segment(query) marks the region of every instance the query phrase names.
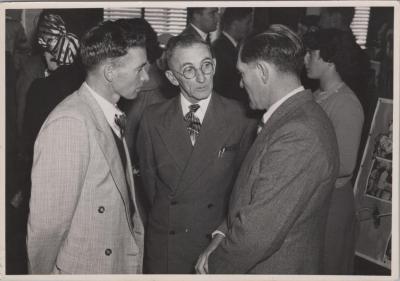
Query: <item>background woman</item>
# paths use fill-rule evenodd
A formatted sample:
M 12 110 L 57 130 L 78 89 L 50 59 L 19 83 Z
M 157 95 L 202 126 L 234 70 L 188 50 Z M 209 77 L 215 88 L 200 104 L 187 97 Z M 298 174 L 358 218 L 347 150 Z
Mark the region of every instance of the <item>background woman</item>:
M 346 84 L 345 77 L 361 71 L 359 61 L 357 57 L 358 47 L 351 33 L 333 29 L 322 29 L 315 32 L 311 32 L 305 35 L 304 40 L 307 51 L 305 58 L 305 64 L 308 78 L 319 79 L 319 89 L 314 92 L 314 98 L 323 108 L 332 122 L 336 133 L 340 156 L 340 169 L 333 193 L 328 218 L 325 238 L 324 265 L 324 274 L 352 274 L 356 235 L 356 227 L 355 204 L 351 179 L 355 168 L 360 140 L 364 119 L 364 114 L 362 106 L 352 89 Z

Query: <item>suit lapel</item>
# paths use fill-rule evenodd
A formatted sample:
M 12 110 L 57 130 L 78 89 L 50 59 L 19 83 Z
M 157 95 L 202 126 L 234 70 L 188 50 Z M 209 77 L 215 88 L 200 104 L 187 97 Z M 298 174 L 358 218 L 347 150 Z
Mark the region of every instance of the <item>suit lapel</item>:
M 230 131 L 232 127 L 224 113 L 224 108 L 218 95 L 214 93 L 211 99 L 202 124 L 201 129 L 192 153 L 186 167 L 178 188 L 181 189 L 182 186 L 186 186 L 193 182 L 204 172 L 206 168 L 210 166 L 212 162 L 218 159 L 218 153 L 229 136 Z
M 103 112 L 97 102 L 86 89 L 83 85 L 79 90 L 79 94 L 90 109 L 97 128 L 96 133 L 96 139 L 102 151 L 110 169 L 112 177 L 121 196 L 125 206 L 125 210 L 129 218 L 130 218 L 129 201 L 129 197 L 127 188 L 127 179 L 122 163 L 116 143 L 110 127 L 105 117 Z M 133 230 L 131 219 L 127 220 L 131 231 Z M 130 161 L 127 161 L 127 169 L 130 169 Z
M 165 145 L 167 150 L 173 158 L 182 172 L 185 168 L 193 149 L 190 140 L 186 127 L 186 124 L 183 118 L 183 114 L 180 103 L 180 96 L 176 96 L 172 101 L 164 117 L 164 122 L 157 123 L 157 129 Z

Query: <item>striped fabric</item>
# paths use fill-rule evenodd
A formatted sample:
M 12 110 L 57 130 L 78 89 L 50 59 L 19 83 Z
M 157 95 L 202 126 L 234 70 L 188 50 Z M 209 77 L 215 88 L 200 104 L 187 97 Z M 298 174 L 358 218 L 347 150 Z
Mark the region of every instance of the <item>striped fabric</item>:
M 52 55 L 53 55 L 56 61 L 60 65 L 67 65 L 72 64 L 77 54 L 79 47 L 79 42 L 78 38 L 74 33 L 67 33 L 64 21 L 59 15 L 50 14 L 45 16 L 38 28 L 38 42 L 40 46 L 41 46 Z
M 197 104 L 193 104 L 189 106 L 189 111 L 184 117 L 184 121 L 188 122 L 187 129 L 189 132 L 192 144 L 193 145 L 194 145 L 196 141 L 196 137 L 198 136 L 200 131 L 201 125 L 199 118 L 195 116 L 195 114 L 194 113 L 201 107 Z

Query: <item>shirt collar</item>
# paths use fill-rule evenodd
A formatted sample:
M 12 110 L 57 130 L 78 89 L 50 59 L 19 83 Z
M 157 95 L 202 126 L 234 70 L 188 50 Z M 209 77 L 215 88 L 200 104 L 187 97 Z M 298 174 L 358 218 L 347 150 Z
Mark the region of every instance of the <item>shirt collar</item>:
M 204 32 L 194 25 L 195 24 L 190 23 L 191 26 L 197 31 L 204 41 L 206 41 L 207 36 L 208 34 Z
M 97 93 L 85 82 L 83 84 L 91 94 L 94 98 L 102 110 L 107 121 L 110 126 L 116 135 L 120 138 L 121 138 L 120 134 L 120 130 L 119 128 L 114 121 L 115 117 L 115 115 L 119 115 L 123 114 L 123 112 L 117 108 L 117 105 L 111 103 L 103 97 Z
M 301 86 L 297 88 L 290 92 L 282 98 L 269 107 L 267 111 L 265 113 L 262 118 L 262 121 L 265 125 L 272 115 L 278 108 L 280 106 L 287 100 L 291 97 L 300 92 L 305 90 L 303 86 Z
M 238 44 L 238 42 L 231 36 L 230 36 L 227 32 L 223 31 L 222 32 L 231 42 L 234 46 L 236 48 Z
M 200 122 L 201 123 L 202 123 L 209 104 L 212 94 L 210 94 L 208 98 L 201 100 L 195 104 L 197 104 L 200 106 L 198 110 L 195 112 L 195 116 L 199 118 Z M 189 107 L 192 103 L 190 102 L 184 97 L 182 93 L 180 95 L 181 104 L 183 115 L 184 117 L 189 111 Z

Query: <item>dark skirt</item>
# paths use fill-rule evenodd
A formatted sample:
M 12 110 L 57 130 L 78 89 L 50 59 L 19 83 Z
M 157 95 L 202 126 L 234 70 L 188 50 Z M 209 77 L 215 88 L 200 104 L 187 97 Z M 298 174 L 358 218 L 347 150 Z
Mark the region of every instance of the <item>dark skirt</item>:
M 356 230 L 357 222 L 355 212 L 355 203 L 354 199 L 353 188 L 350 182 L 342 187 L 334 189 L 332 196 L 331 204 L 329 210 L 326 228 L 324 251 L 323 270 L 323 274 L 338 275 L 349 275 L 353 274 L 354 260 L 356 237 Z

